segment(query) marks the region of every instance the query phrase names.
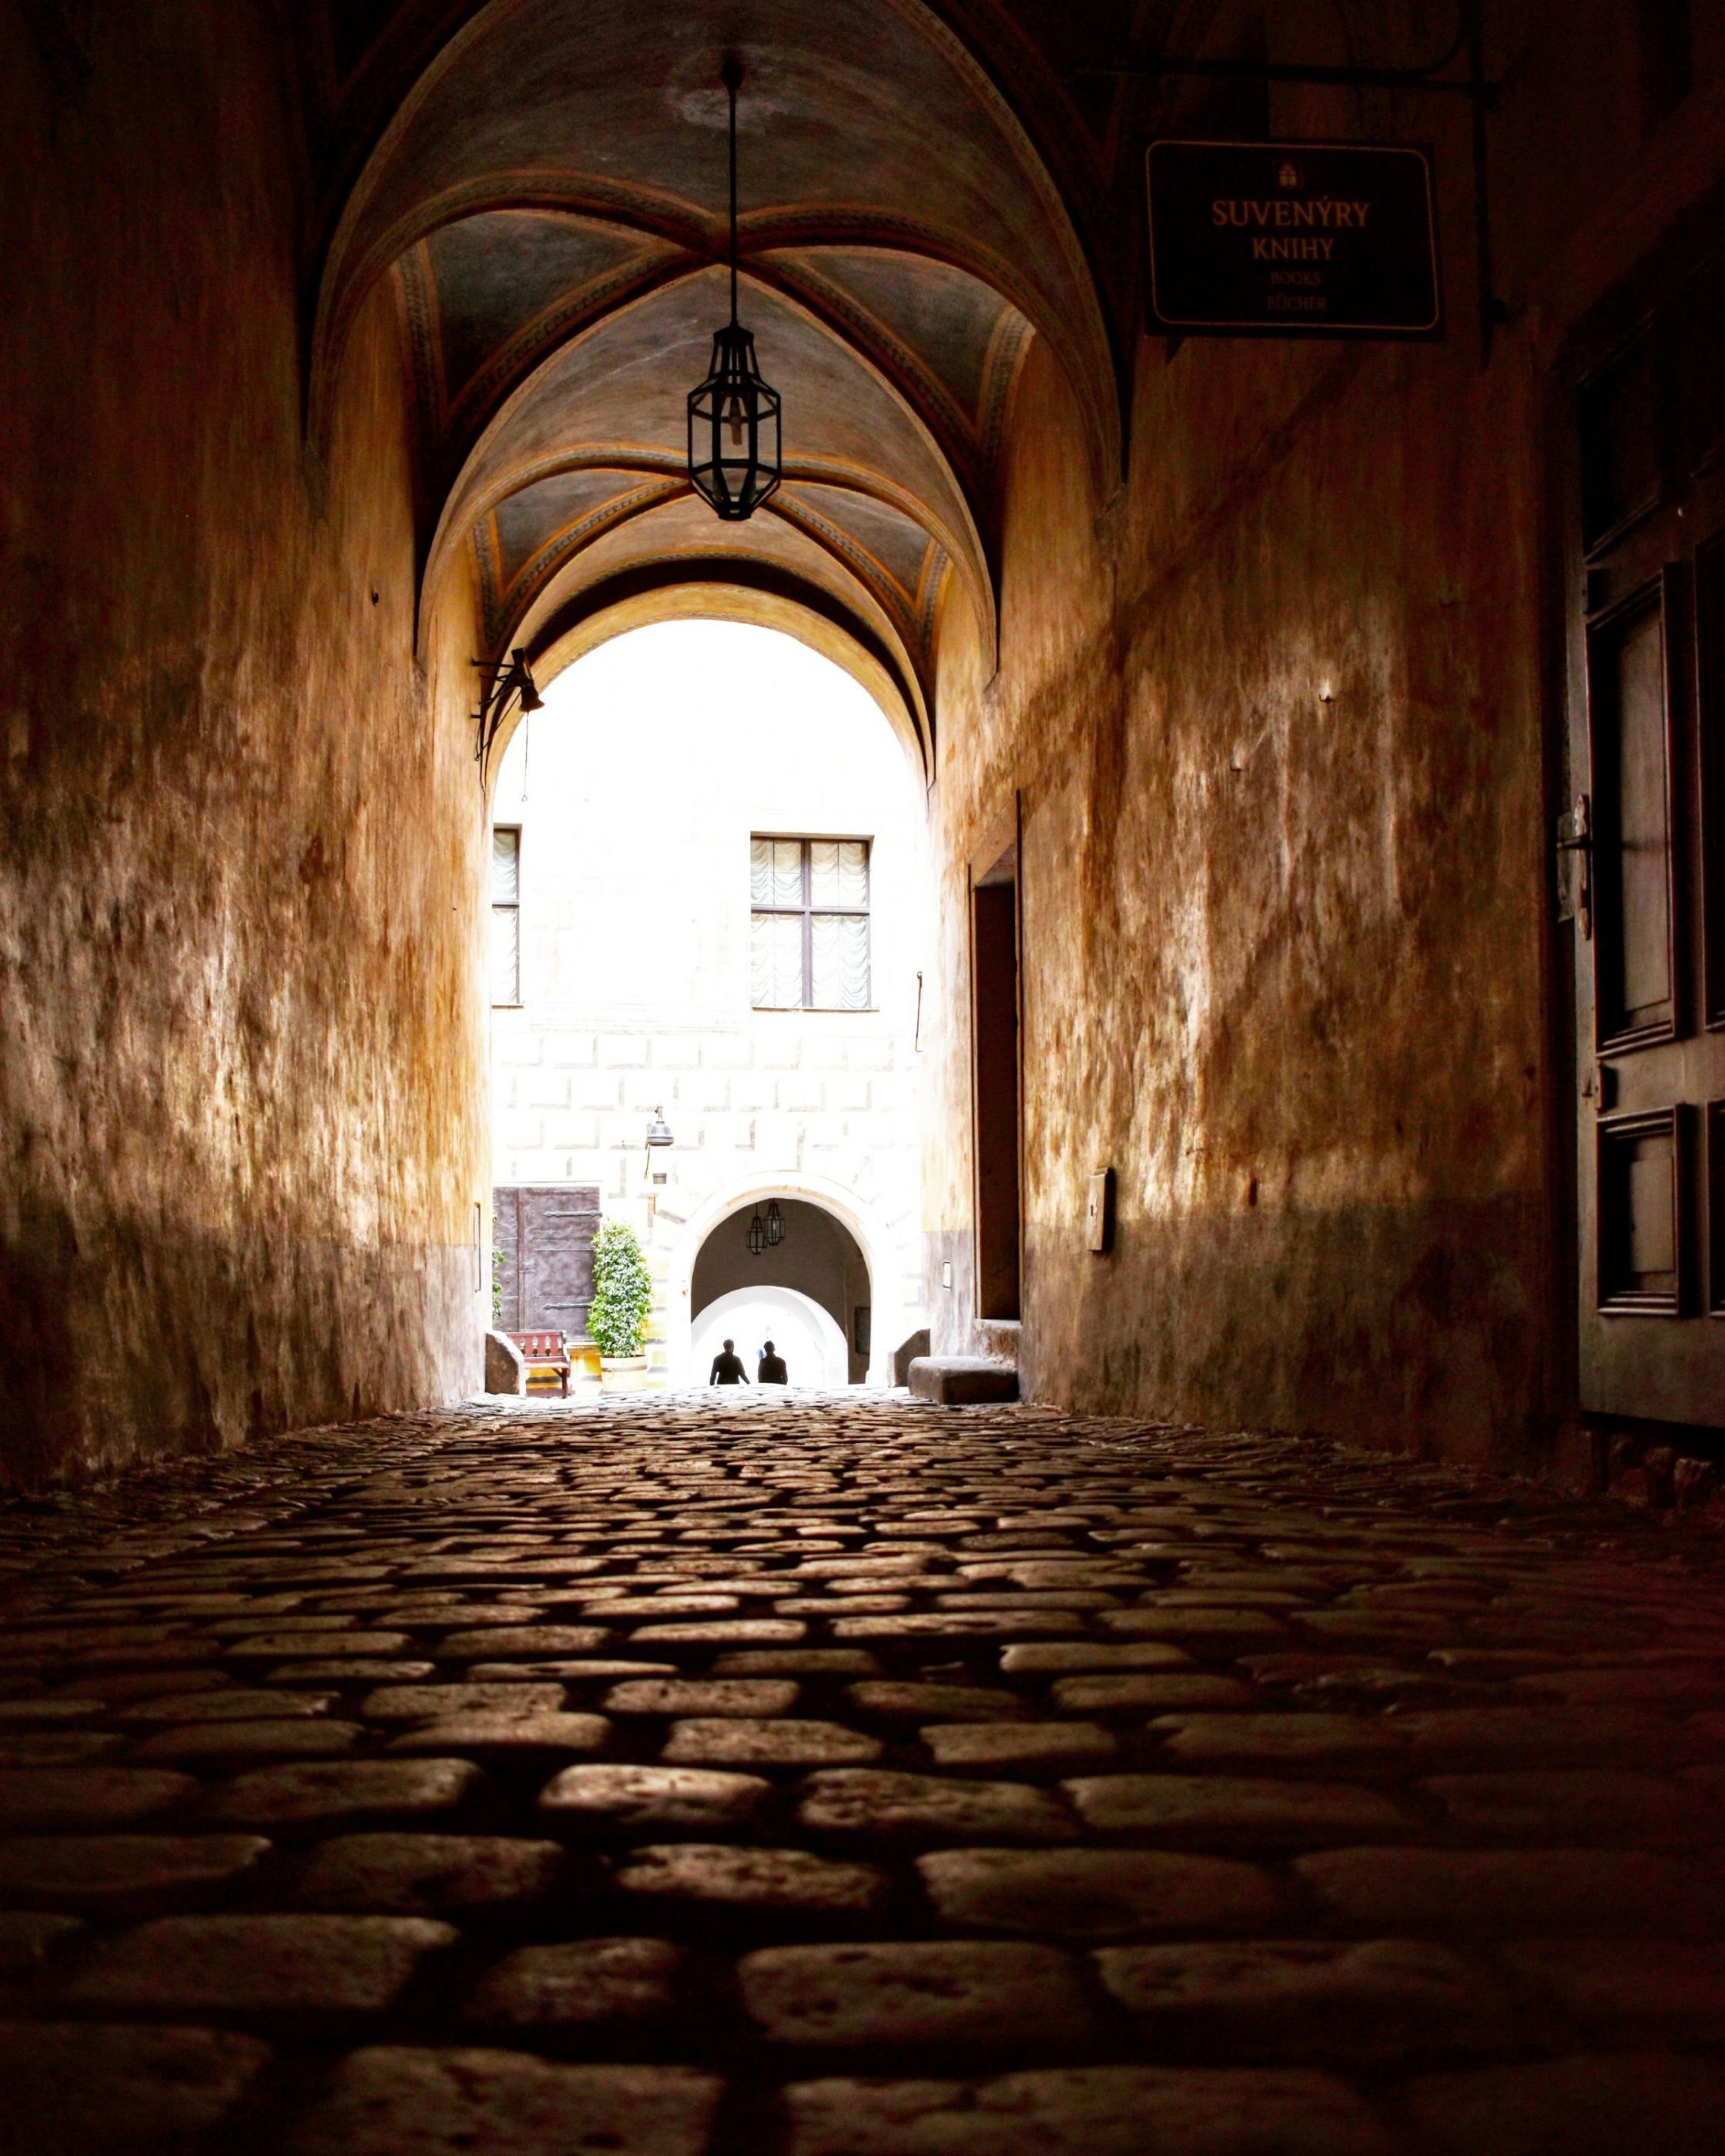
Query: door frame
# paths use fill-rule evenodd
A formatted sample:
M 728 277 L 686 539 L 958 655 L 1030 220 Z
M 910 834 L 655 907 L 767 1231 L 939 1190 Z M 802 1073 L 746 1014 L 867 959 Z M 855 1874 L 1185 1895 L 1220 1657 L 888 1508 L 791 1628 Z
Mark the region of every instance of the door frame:
M 972 854 L 966 878 L 966 926 L 969 984 L 973 1322 L 979 1326 L 1022 1325 L 1025 1289 L 1024 1263 L 1025 1236 L 1024 912 L 1020 796 L 1014 791 L 1009 808 L 992 824 Z M 976 893 L 1008 884 L 1013 891 L 1013 1168 L 1015 1188 L 1014 1281 L 1011 1313 L 984 1311 L 983 1131 L 985 1119 L 982 1100 Z
M 1717 1303 L 1718 1266 L 1725 1257 L 1725 1154 L 1713 1152 L 1725 1122 L 1679 1092 L 1669 1122 L 1679 1197 L 1672 1209 L 1677 1276 L 1675 1295 L 1646 1301 L 1610 1296 L 1598 1276 L 1603 1153 L 1614 1136 L 1629 1140 L 1660 1118 L 1624 1094 L 1611 1059 L 1720 1031 L 1691 947 L 1708 924 L 1685 918 L 1684 907 L 1707 902 L 1702 861 L 1690 857 L 1705 805 L 1703 715 L 1697 706 L 1700 606 L 1688 573 L 1696 545 L 1614 593 L 1599 565 L 1647 519 L 1662 516 L 1699 482 L 1678 457 L 1665 413 L 1673 398 L 1666 326 L 1687 303 L 1684 289 L 1712 262 L 1725 260 L 1725 186 L 1679 209 L 1662 238 L 1576 319 L 1553 348 L 1544 377 L 1548 721 L 1545 731 L 1548 872 L 1545 884 L 1550 1048 L 1552 1394 L 1557 1425 L 1585 1441 L 1594 1481 L 1603 1480 L 1606 1440 L 1615 1432 L 1673 1440 L 1725 1436 L 1725 1409 L 1708 1422 L 1584 1404 L 1584 1328 L 1589 1322 L 1658 1326 L 1661 1317 L 1702 1322 Z M 1668 832 L 1667 942 L 1672 1024 L 1611 1029 L 1599 1005 L 1599 963 L 1574 916 L 1575 857 L 1550 851 L 1580 793 L 1595 795 L 1590 660 L 1601 632 L 1656 604 L 1661 612 Z M 1589 537 L 1583 516 L 1583 389 L 1650 333 L 1660 382 L 1659 480 L 1609 528 Z M 1703 1171 L 1711 1177 L 1712 1203 L 1699 1186 Z M 1717 468 L 1717 449 L 1697 470 Z

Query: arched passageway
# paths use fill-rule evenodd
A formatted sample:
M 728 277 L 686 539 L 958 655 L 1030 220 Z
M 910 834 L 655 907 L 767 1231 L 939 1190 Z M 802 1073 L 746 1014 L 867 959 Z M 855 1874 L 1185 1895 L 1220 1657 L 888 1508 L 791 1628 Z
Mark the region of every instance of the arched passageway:
M 0 2137 L 51 2156 L 151 2148 L 290 2156 L 608 2147 L 628 2156 L 1280 2150 L 1288 2156 L 1685 2156 L 1722 2147 L 1719 1515 L 1725 1383 L 1725 8 L 1670 0 L 29 0 L 0 18 L 0 1476 L 92 1485 L 0 1507 Z M 911 1178 L 791 1139 L 803 1110 L 770 1055 L 620 1069 L 623 1009 L 507 1045 L 484 987 L 485 885 L 517 706 L 488 738 L 495 668 L 570 693 L 634 631 L 694 633 L 696 614 L 833 658 L 891 722 L 938 899 L 928 949 L 894 976 L 927 1137 Z M 875 1368 L 915 1323 L 947 1355 L 1014 1352 L 1027 1404 L 998 1414 L 872 1396 L 484 1403 L 489 1058 L 511 1049 L 523 1126 L 590 1091 L 633 1121 L 608 1163 L 650 1235 L 666 1360 L 687 1349 L 700 1250 L 759 1198 L 832 1214 L 867 1260 Z M 763 1040 L 824 957 L 855 1036 L 860 834 L 846 800 L 782 830 L 742 821 L 726 918 L 762 928 Z M 741 62 L 740 305 L 784 408 L 783 484 L 746 524 L 720 523 L 690 483 L 685 406 L 728 311 L 721 59 Z M 1170 218 L 1215 297 L 1260 311 L 1165 304 Z M 853 1037 L 834 1095 L 912 1068 Z M 661 1106 L 677 1139 L 662 1183 L 644 1141 Z M 567 1199 L 575 1140 L 530 1171 Z M 1394 319 L 1410 266 L 1443 307 Z
M 1563 8 L 1324 1 L 1055 9 L 1030 0 L 742 0 L 722 18 L 676 0 L 43 0 L 0 23 L 0 197 L 30 240 L 3 328 L 0 981 L 10 1013 L 0 1087 L 3 1472 L 27 1481 L 456 1395 L 479 1382 L 486 1311 L 485 867 L 510 722 L 476 755 L 474 675 L 519 649 L 544 681 L 661 614 L 773 624 L 840 660 L 891 716 L 921 786 L 939 917 L 914 1028 L 929 1139 L 915 1204 L 912 1304 L 943 1352 L 1014 1348 L 1029 1392 L 1098 1410 L 1257 1423 L 1676 1491 L 1672 1461 L 1725 1450 L 1719 832 L 1725 33 L 1716 9 L 1577 0 Z M 1277 139 L 1399 147 L 1431 184 L 1412 234 L 1449 311 L 1435 323 L 1178 318 L 1163 309 L 1146 228 L 1149 143 L 1218 134 L 1256 159 L 1255 234 L 1276 277 L 1306 276 L 1271 238 L 1335 207 Z M 784 485 L 747 525 L 721 526 L 690 486 L 683 416 L 728 300 L 721 60 L 739 60 L 741 300 L 786 413 Z M 757 1188 L 820 1195 L 816 1155 L 676 1190 L 688 1238 Z
M 813 1301 L 829 1317 L 845 1348 L 845 1361 L 833 1374 L 834 1383 L 861 1383 L 867 1377 L 873 1353 L 873 1296 L 867 1260 L 855 1237 L 834 1214 L 803 1199 L 769 1193 L 732 1213 L 708 1233 L 696 1259 L 691 1288 L 691 1322 L 700 1335 L 706 1311 L 722 1298 L 771 1286 L 793 1291 Z M 775 1208 L 783 1239 L 756 1252 L 751 1246 L 750 1229 L 757 1216 L 763 1218 Z M 700 1356 L 695 1355 L 691 1369 L 697 1375 Z
M 960 603 L 995 644 L 999 535 L 996 473 L 1023 356 L 1038 333 L 1054 338 L 1084 417 L 1085 454 L 1102 485 L 1118 463 L 1120 427 L 1110 341 L 1082 244 L 1043 154 L 986 65 L 926 0 L 780 1 L 724 27 L 676 0 L 516 0 L 475 10 L 452 38 L 414 64 L 403 46 L 390 126 L 363 143 L 322 264 L 312 358 L 311 429 L 322 434 L 350 338 L 372 293 L 387 285 L 409 326 L 422 459 L 422 614 L 429 624 L 449 579 L 476 588 L 485 654 L 521 647 L 548 674 L 619 608 L 674 608 L 691 585 L 726 589 L 732 605 L 788 606 L 870 675 L 899 710 L 932 777 L 936 674 L 943 614 Z M 741 307 L 786 411 L 785 484 L 752 521 L 720 525 L 687 481 L 684 406 L 726 309 L 724 53 L 739 62 Z

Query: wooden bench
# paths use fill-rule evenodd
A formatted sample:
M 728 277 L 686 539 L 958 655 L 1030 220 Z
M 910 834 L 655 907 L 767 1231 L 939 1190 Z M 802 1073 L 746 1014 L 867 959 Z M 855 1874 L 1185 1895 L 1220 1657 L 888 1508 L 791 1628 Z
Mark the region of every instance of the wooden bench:
M 535 1376 L 546 1372 L 559 1379 L 562 1396 L 568 1398 L 572 1367 L 564 1337 L 558 1330 L 548 1329 L 512 1333 L 509 1336 L 521 1351 L 526 1363 L 529 1387 Z

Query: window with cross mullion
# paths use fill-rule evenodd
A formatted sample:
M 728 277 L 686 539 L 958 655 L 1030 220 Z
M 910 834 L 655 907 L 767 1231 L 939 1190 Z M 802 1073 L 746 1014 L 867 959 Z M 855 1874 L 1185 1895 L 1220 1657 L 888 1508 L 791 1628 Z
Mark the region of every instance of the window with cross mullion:
M 864 839 L 757 835 L 751 838 L 752 1000 L 756 1009 L 865 1009 L 870 1007 L 870 841 Z

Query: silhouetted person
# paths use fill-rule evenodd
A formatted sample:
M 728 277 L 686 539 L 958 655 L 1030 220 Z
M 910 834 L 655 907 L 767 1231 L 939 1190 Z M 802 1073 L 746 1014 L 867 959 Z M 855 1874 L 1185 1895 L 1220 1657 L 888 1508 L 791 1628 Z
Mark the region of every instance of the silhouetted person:
M 728 1338 L 724 1341 L 722 1352 L 713 1359 L 708 1383 L 726 1384 L 746 1383 L 749 1383 L 742 1361 L 734 1353 L 734 1342 Z
M 757 1383 L 788 1384 L 788 1368 L 783 1358 L 776 1353 L 773 1342 L 769 1338 L 765 1343 L 757 1365 Z

